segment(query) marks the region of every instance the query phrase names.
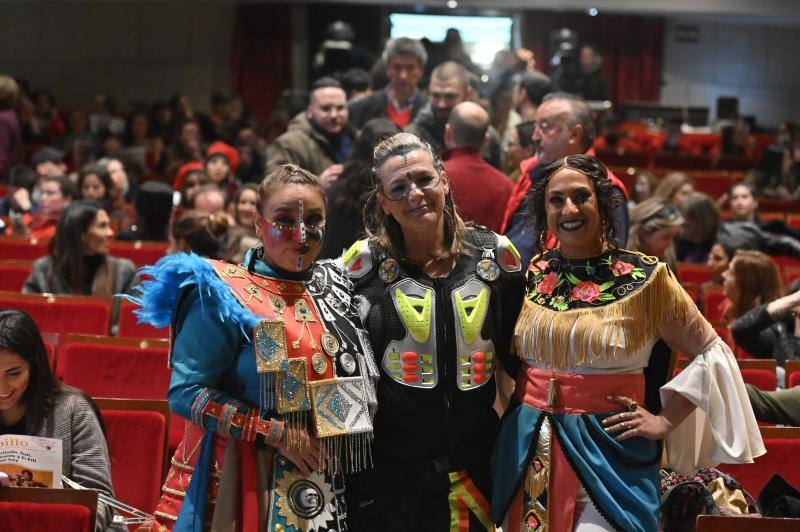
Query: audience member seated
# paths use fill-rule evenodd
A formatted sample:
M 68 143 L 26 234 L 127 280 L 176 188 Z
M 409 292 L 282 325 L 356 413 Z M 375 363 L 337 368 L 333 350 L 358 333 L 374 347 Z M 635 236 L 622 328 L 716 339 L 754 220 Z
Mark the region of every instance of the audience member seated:
M 54 176 L 65 175 L 68 169 L 64 161 L 65 153 L 53 147 L 47 146 L 36 151 L 31 158 L 31 165 L 36 172 L 40 179 L 49 176 Z
M 794 426 L 800 426 L 800 386 L 772 391 L 763 391 L 751 384 L 744 384 L 757 421 L 776 424 Z
M 759 215 L 758 208 L 758 201 L 756 197 L 754 189 L 748 184 L 744 183 L 738 183 L 732 187 L 730 193 L 723 196 L 721 199 L 728 199 L 732 216 L 729 221 L 748 222 L 752 222 L 767 232 L 785 235 L 800 239 L 800 231 L 792 229 L 782 220 L 774 220 L 762 221 Z
M 796 196 L 795 192 L 800 174 L 800 153 L 797 149 L 799 136 L 795 124 L 782 120 L 777 127 L 774 142 L 768 146 L 757 165 L 748 176 L 761 196 L 788 199 Z
M 506 206 L 513 188 L 511 181 L 504 174 L 487 163 L 481 155 L 481 150 L 488 137 L 489 115 L 481 106 L 473 102 L 463 102 L 452 108 L 445 129 L 444 138 L 447 148 L 442 154 L 444 173 L 453 194 L 453 199 L 464 221 L 473 221 L 496 232 L 500 231 Z
M 202 155 L 200 145 L 201 140 L 199 127 L 196 120 L 189 118 L 185 118 L 176 129 L 176 136 L 169 148 L 164 151 L 156 169 L 160 173 L 170 176 L 175 175 L 180 168 L 182 166 L 189 162 L 202 160 Z
M 31 212 L 35 207 L 32 202 L 32 194 L 37 178 L 35 172 L 28 167 L 20 164 L 13 167 L 8 173 L 8 188 L 4 197 L 0 198 L 0 216 L 8 216 L 14 213 L 21 215 Z
M 727 241 L 723 238 L 712 245 L 708 257 L 706 264 L 712 272 L 712 278 L 704 283 L 700 286 L 699 301 L 701 308 L 706 294 L 716 290 L 721 291 L 723 284 L 723 273 L 727 270 L 731 260 L 736 250 L 728 245 Z
M 357 240 L 365 234 L 363 210 L 368 198 L 375 188 L 372 174 L 373 150 L 380 142 L 398 132 L 398 128 L 390 121 L 380 118 L 374 118 L 366 122 L 356 138 L 350 157 L 345 164 L 341 175 L 326 192 L 327 218 L 324 238 L 320 258 L 337 258 Z
M 236 192 L 232 205 L 232 217 L 234 224 L 228 231 L 228 242 L 225 257 L 226 261 L 238 264 L 243 262 L 246 252 L 260 242 L 255 229 L 256 207 L 258 196 L 258 186 L 249 183 L 244 185 Z
M 758 251 L 738 250 L 731 261 L 728 268 L 723 274 L 723 292 L 728 301 L 725 317 L 727 321 L 733 322 L 760 305 L 764 305 L 780 297 L 781 285 L 779 270 L 770 257 Z
M 170 235 L 170 246 L 168 253 L 182 252 L 187 253 L 193 252 L 202 256 L 219 260 L 222 256 L 221 251 L 225 241 L 229 224 L 228 217 L 223 213 L 210 214 L 198 211 L 186 211 L 173 223 Z
M 627 247 L 632 250 L 656 257 L 665 262 L 675 271 L 675 253 L 673 244 L 676 237 L 681 231 L 684 220 L 678 208 L 660 198 L 650 198 L 637 205 L 630 213 L 630 226 Z
M 58 221 L 63 211 L 72 201 L 76 195 L 74 186 L 68 177 L 63 175 L 56 176 L 46 176 L 42 179 L 40 188 L 39 207 L 35 213 L 22 215 L 22 223 L 13 223 L 10 229 L 14 235 L 18 236 L 43 240 L 49 239 L 55 234 Z
M 5 181 L 11 168 L 22 160 L 23 148 L 20 123 L 16 110 L 19 98 L 20 90 L 18 85 L 12 77 L 5 75 L 0 75 L 0 181 Z
M 187 209 L 191 209 L 193 204 L 196 193 L 200 188 L 212 183 L 211 179 L 205 171 L 203 163 L 197 161 L 193 161 L 185 164 L 179 169 L 173 182 L 173 190 L 180 192 L 180 206 Z
M 102 158 L 95 163 L 104 166 L 105 166 L 110 178 L 112 186 L 110 196 L 111 203 L 109 215 L 115 220 L 122 222 L 131 219 L 133 214 L 132 203 L 138 189 L 138 182 L 134 176 L 130 175 L 122 160 L 115 158 Z
M 128 241 L 154 241 L 163 242 L 168 240 L 169 225 L 173 204 L 173 190 L 169 185 L 156 181 L 148 181 L 143 184 L 135 200 L 135 206 L 136 218 L 133 224 L 118 233 L 117 240 Z
M 155 133 L 151 126 L 149 114 L 143 110 L 139 110 L 130 114 L 126 123 L 125 137 L 124 138 L 126 146 L 132 148 L 141 148 L 145 150 L 145 158 L 148 169 L 153 169 L 159 160 L 164 149 L 164 143 Z
M 0 435 L 13 434 L 60 439 L 62 444 L 62 475 L 86 488 L 94 490 L 113 498 L 114 494 L 111 480 L 109 455 L 100 414 L 91 399 L 82 392 L 58 381 L 51 370 L 42 338 L 33 320 L 26 314 L 16 309 L 0 310 L 0 373 L 3 377 L 3 392 L 6 397 L 0 404 Z M 126 529 L 112 525 L 114 510 L 102 502 L 98 502 L 95 532 Z
M 763 302 L 758 306 L 742 315 L 732 324 L 731 328 L 735 342 L 754 357 L 775 359 L 780 367 L 784 366 L 786 361 L 800 358 L 800 339 L 797 335 L 800 331 L 797 313 L 800 309 L 800 280 L 796 280 L 790 286 L 783 297 L 767 302 Z M 756 284 L 759 280 L 752 280 L 749 284 Z M 739 252 L 734 260 L 739 260 Z
M 630 201 L 628 203 L 628 207 L 629 211 L 636 207 L 636 205 L 652 197 L 658 185 L 658 181 L 652 172 L 645 170 L 639 170 L 636 175 Z
M 292 119 L 286 132 L 277 138 L 268 148 L 266 170 L 270 172 L 282 164 L 294 164 L 319 176 L 322 186 L 327 188 L 338 178 L 351 151 L 356 132 L 348 122 L 348 111 L 346 103 L 346 94 L 340 83 L 335 79 L 327 77 L 315 81 L 312 87 L 307 108 Z
M 79 174 L 77 182 L 77 190 L 79 198 L 97 201 L 103 205 L 107 212 L 110 211 L 111 203 L 112 184 L 106 166 L 94 164 L 84 167 Z
M 715 201 L 709 196 L 703 193 L 691 193 L 685 200 L 680 208 L 685 221 L 682 232 L 676 239 L 676 254 L 678 262 L 688 262 L 700 264 L 707 262 L 710 250 L 716 240 L 720 222 L 720 215 Z M 668 201 L 666 197 L 656 194 L 656 196 Z
M 371 118 L 385 118 L 400 128 L 408 126 L 414 119 L 426 102 L 425 96 L 418 90 L 417 85 L 423 73 L 427 60 L 427 52 L 418 40 L 405 37 L 389 40 L 383 52 L 383 63 L 389 84 L 382 90 L 375 89 L 372 94 L 352 100 L 348 105 L 349 121 L 353 127 L 362 128 Z
M 753 222 L 723 222 L 719 227 L 717 239 L 724 239 L 732 249 L 758 250 L 773 256 L 786 256 L 800 258 L 800 241 L 790 236 L 779 235 L 765 231 Z
M 64 212 L 59 220 L 56 232 L 50 243 L 51 254 L 36 260 L 33 264 L 33 271 L 24 284 L 22 293 L 78 294 L 109 297 L 117 293 L 128 293 L 134 280 L 136 269 L 131 260 L 109 256 L 109 246 L 113 235 L 108 214 L 99 203 L 89 200 L 80 200 L 71 204 Z
M 681 207 L 687 199 L 695 190 L 694 182 L 688 174 L 681 172 L 670 172 L 658 184 L 652 194 L 679 207 Z
M 193 205 L 193 209 L 211 214 L 215 213 L 224 212 L 226 203 L 225 197 L 222 191 L 214 184 L 209 184 L 198 188 L 194 196 Z
M 233 196 L 237 187 L 236 178 L 239 162 L 239 155 L 235 148 L 221 141 L 216 141 L 208 149 L 206 153 L 205 168 L 206 174 L 210 177 L 212 182 L 229 198 Z

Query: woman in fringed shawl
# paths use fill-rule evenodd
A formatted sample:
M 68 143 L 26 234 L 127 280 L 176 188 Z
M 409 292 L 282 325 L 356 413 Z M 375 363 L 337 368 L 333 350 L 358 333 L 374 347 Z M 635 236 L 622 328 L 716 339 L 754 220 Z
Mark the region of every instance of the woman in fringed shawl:
M 152 279 L 143 283 L 138 299 L 140 319 L 159 327 L 170 325 L 172 340 L 171 358 L 172 376 L 168 397 L 171 409 L 186 420 L 184 437 L 174 456 L 156 512 L 156 529 L 193 530 L 313 531 L 346 530 L 343 473 L 357 471 L 369 463 L 377 371 L 365 331 L 361 327 L 348 276 L 332 263 L 315 263 L 325 231 L 325 198 L 316 176 L 295 166 L 286 164 L 266 177 L 259 188 L 255 230 L 263 244 L 248 251 L 242 266 L 183 254 L 169 256 L 143 272 Z
M 560 244 L 533 258 L 528 273 L 528 290 L 514 335 L 516 354 L 526 363 L 517 380 L 516 396 L 522 404 L 506 417 L 493 458 L 493 519 L 507 530 L 605 530 L 650 531 L 658 529 L 660 462 L 682 472 L 719 463 L 747 463 L 765 452 L 738 367 L 731 352 L 696 309 L 667 266 L 655 258 L 616 248 L 611 185 L 602 164 L 591 156 L 572 155 L 548 165 L 535 176 L 529 202 L 536 229 L 543 243 L 548 230 Z M 677 376 L 665 383 L 669 349 L 688 355 L 692 362 Z

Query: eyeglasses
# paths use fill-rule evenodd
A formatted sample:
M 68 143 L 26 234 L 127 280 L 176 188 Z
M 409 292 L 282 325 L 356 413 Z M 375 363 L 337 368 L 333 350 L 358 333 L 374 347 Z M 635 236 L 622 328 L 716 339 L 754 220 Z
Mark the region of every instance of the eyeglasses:
M 441 180 L 439 174 L 422 174 L 414 180 L 398 180 L 391 183 L 388 190 L 381 190 L 381 192 L 389 201 L 401 201 L 407 198 L 411 193 L 414 187 L 421 191 L 429 190 L 435 188 Z

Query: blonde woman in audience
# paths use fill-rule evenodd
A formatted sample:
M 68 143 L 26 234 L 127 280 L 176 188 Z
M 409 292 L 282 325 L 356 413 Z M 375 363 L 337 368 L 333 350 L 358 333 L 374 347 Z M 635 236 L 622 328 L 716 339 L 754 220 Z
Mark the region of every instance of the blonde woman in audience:
M 666 263 L 675 271 L 676 262 L 673 243 L 676 237 L 681 231 L 684 220 L 678 208 L 660 198 L 650 198 L 637 205 L 630 213 L 630 229 L 627 246 L 631 250 L 638 251 L 650 256 L 654 256 Z
M 681 172 L 670 172 L 658 184 L 653 193 L 654 196 L 659 197 L 679 207 L 681 207 L 691 193 L 692 194 L 695 190 L 694 182 L 688 174 Z

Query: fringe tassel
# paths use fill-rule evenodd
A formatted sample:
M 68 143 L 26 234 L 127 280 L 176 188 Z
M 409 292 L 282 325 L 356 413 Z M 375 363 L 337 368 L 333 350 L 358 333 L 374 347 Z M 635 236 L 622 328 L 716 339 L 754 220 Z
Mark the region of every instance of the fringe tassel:
M 627 356 L 633 356 L 647 341 L 655 336 L 657 329 L 662 323 L 677 320 L 686 325 L 698 311 L 665 264 L 659 264 L 650 277 L 634 294 L 601 307 L 577 309 L 560 312 L 534 304 L 526 299 L 515 328 L 515 347 L 519 357 L 550 365 L 554 368 L 565 368 L 586 363 L 598 358 L 618 357 L 617 347 L 622 343 Z M 696 320 L 698 331 L 702 326 L 702 320 Z
M 259 373 L 259 399 L 261 411 L 274 411 L 277 409 L 275 383 L 275 373 Z
M 319 455 L 320 463 L 324 463 L 324 470 L 333 476 L 341 473 L 350 474 L 374 467 L 371 445 L 372 439 L 372 434 L 369 432 L 323 438 Z

